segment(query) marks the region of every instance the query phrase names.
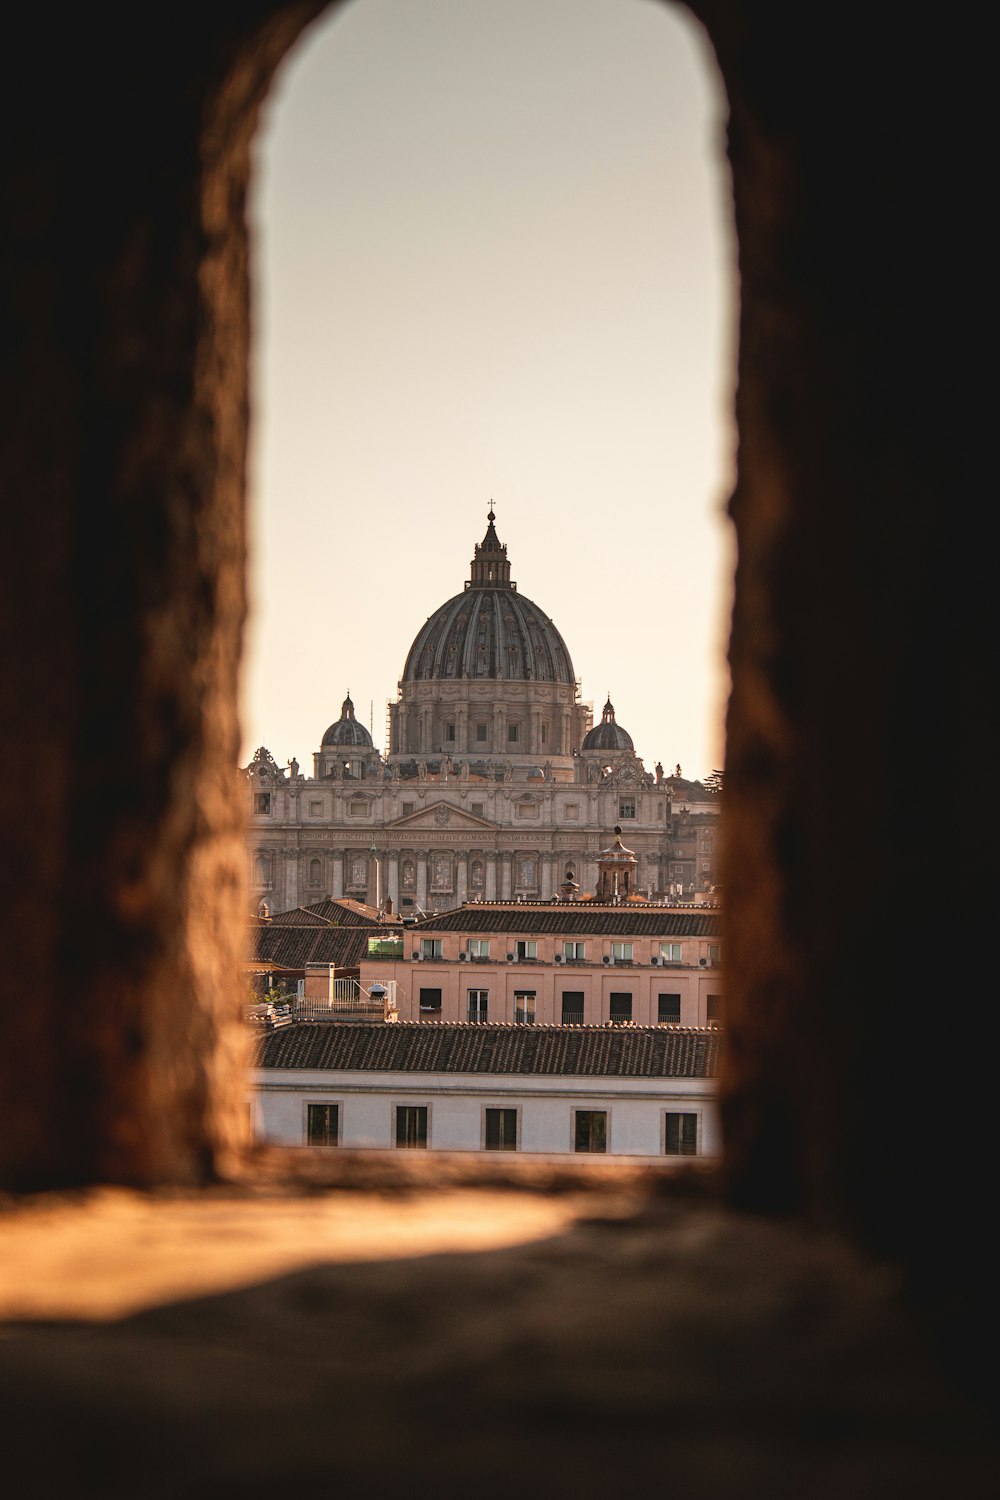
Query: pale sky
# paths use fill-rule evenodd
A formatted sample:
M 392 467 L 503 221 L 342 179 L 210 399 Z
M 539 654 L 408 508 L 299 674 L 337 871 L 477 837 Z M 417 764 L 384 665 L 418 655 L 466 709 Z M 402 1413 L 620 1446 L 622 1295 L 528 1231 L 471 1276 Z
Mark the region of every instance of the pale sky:
M 413 637 L 428 615 L 462 588 L 492 500 L 519 591 L 540 605 L 560 630 L 597 719 L 608 691 L 641 756 L 700 778 L 722 764 L 725 645 L 734 551 L 723 509 L 733 479 L 736 279 L 722 91 L 701 31 L 686 13 L 648 0 L 355 0 L 309 32 L 278 77 L 258 135 L 255 197 L 253 412 L 251 458 L 251 618 L 243 673 L 244 765 L 261 743 L 283 764 L 295 755 L 306 772 L 348 689 L 378 748 L 385 749 L 385 717 Z

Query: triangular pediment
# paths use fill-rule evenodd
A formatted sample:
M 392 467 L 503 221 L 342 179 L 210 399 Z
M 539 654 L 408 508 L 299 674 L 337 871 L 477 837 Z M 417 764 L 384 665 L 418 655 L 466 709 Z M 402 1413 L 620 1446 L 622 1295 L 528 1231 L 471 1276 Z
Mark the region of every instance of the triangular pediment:
M 453 831 L 465 829 L 486 830 L 495 827 L 490 821 L 471 813 L 451 802 L 444 800 L 439 800 L 411 813 L 387 823 L 386 828 Z

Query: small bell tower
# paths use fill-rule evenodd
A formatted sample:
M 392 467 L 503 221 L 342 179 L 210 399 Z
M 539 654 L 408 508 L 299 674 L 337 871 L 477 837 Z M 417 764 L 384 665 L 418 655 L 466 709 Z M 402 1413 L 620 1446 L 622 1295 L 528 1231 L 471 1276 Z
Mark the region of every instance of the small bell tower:
M 638 861 L 633 851 L 623 845 L 621 837 L 621 827 L 616 825 L 614 829 L 614 840 L 611 846 L 601 852 L 598 857 L 598 879 L 595 901 L 607 904 L 616 904 L 626 901 L 635 894 L 635 886 Z

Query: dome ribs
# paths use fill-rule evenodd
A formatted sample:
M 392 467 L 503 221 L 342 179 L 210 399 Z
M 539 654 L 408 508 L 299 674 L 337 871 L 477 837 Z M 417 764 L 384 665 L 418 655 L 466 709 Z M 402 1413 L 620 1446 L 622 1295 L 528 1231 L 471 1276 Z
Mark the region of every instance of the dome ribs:
M 481 587 L 450 598 L 431 615 L 416 636 L 408 654 L 402 676 L 403 681 L 479 679 L 556 682 L 572 686 L 575 681 L 570 655 L 558 630 L 533 601 L 510 590 Z

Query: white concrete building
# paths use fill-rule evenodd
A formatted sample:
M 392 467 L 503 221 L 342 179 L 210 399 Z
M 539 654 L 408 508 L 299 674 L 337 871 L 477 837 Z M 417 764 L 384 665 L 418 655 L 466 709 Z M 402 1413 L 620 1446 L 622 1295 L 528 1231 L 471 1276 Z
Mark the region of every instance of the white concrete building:
M 555 1156 L 586 1154 L 656 1159 L 677 1156 L 716 1156 L 721 1148 L 715 1081 L 721 1035 L 715 1030 L 649 1027 L 560 1027 L 477 1024 L 339 1024 L 323 1021 L 295 1023 L 255 1039 L 252 1110 L 257 1139 L 272 1144 L 389 1150 L 398 1148 L 455 1151 L 512 1150 Z

